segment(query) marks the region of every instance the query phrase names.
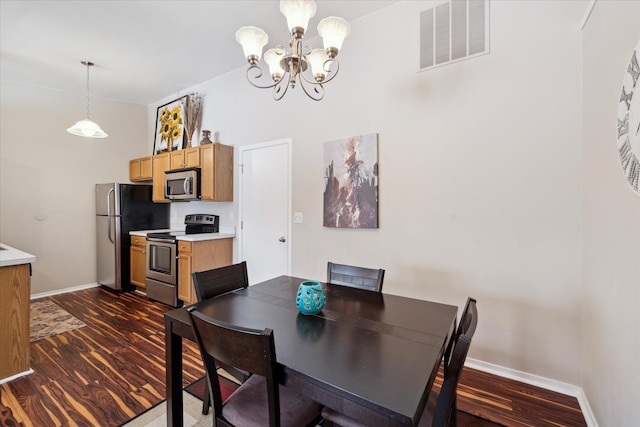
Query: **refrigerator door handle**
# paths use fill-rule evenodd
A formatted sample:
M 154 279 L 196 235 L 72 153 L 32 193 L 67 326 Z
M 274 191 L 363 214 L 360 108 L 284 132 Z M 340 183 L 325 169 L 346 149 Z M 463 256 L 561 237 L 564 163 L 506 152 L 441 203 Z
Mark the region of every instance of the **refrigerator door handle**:
M 107 232 L 109 239 L 111 243 L 115 243 L 114 239 L 112 236 L 112 230 L 111 221 L 112 223 L 111 210 L 110 197 L 113 192 L 114 194 L 114 188 L 110 188 L 107 194 L 107 206 L 108 228 L 108 232 Z

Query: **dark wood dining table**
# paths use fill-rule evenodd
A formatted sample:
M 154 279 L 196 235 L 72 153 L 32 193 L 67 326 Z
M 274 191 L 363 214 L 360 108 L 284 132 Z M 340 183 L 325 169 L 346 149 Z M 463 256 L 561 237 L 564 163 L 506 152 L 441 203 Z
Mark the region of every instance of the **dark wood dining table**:
M 457 307 L 439 303 L 323 283 L 326 295 L 326 306 L 318 315 L 299 314 L 295 302 L 296 289 L 304 279 L 288 276 L 281 276 L 255 285 L 198 303 L 197 309 L 208 316 L 239 326 L 258 329 L 271 328 L 274 333 L 277 360 L 282 369 L 282 383 L 313 400 L 372 426 L 413 426 L 417 425 L 437 373 L 446 346 L 456 326 Z M 195 340 L 186 306 L 165 313 L 167 426 L 183 426 L 182 381 L 182 338 Z

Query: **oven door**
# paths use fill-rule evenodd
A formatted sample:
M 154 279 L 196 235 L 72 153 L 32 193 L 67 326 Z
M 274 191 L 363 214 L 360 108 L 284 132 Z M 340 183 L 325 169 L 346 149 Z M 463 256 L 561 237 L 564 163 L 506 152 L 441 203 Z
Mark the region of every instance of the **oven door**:
M 146 271 L 147 278 L 154 279 L 175 286 L 177 283 L 177 264 L 176 251 L 177 245 L 175 241 L 151 238 L 147 238 Z

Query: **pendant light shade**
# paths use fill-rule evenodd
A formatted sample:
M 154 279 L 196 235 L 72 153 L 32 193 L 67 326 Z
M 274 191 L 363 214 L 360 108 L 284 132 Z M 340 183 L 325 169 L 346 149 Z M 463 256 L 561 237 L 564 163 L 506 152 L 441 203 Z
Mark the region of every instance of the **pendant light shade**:
M 68 132 L 75 135 L 94 138 L 106 138 L 108 135 L 101 129 L 99 125 L 92 121 L 88 119 L 84 119 L 77 122 L 71 127 L 67 129 Z
M 99 125 L 90 119 L 89 90 L 89 68 L 95 64 L 89 61 L 81 61 L 81 63 L 87 67 L 87 98 L 86 115 L 85 119 L 78 121 L 71 127 L 67 129 L 67 132 L 78 136 L 94 138 L 105 138 L 109 135 L 101 129 Z

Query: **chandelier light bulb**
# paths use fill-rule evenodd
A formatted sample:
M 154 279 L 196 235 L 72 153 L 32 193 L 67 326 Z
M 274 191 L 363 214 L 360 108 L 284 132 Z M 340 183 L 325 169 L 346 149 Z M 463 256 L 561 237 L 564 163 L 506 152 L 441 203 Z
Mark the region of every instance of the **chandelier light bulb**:
M 295 37 L 299 39 L 303 36 L 308 26 L 309 20 L 315 15 L 317 7 L 313 0 L 280 0 L 280 12 L 286 17 L 288 28 Z
M 312 73 L 316 82 L 320 83 L 325 79 L 327 71 L 324 67 L 325 66 L 325 62 L 329 59 L 327 54 L 324 49 L 315 49 L 306 57 L 311 66 Z
M 269 68 L 273 80 L 277 82 L 281 80 L 283 75 L 285 71 L 280 61 L 285 57 L 283 52 L 279 54 L 276 50 L 272 48 L 266 51 L 264 55 L 264 60 L 267 64 Z
M 350 25 L 347 21 L 340 17 L 330 16 L 320 21 L 317 28 L 319 34 L 322 38 L 324 47 L 330 58 L 335 58 L 342 47 L 344 39 L 351 33 Z
M 265 31 L 260 28 L 252 26 L 246 26 L 239 29 L 236 33 L 236 41 L 241 44 L 245 56 L 250 64 L 254 65 L 258 63 L 262 55 L 262 50 L 268 41 L 268 36 Z

